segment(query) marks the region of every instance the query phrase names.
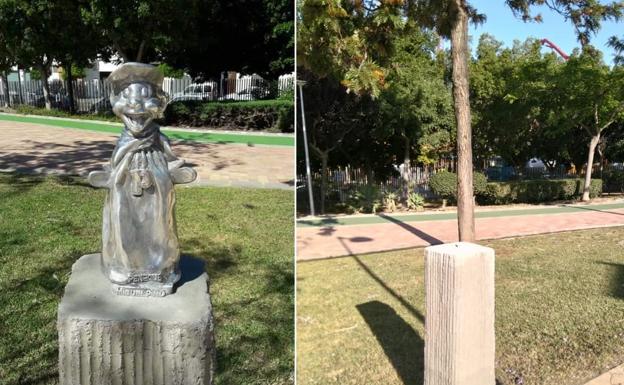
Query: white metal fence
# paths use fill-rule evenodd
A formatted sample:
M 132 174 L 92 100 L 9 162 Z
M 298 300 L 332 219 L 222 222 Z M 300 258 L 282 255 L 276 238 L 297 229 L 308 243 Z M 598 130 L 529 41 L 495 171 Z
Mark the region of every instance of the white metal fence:
M 219 81 L 194 82 L 189 78 L 165 78 L 162 85 L 163 89 L 166 93 L 170 102 L 188 100 L 213 101 L 246 101 L 275 98 L 291 91 L 294 86 L 294 75 L 282 75 L 278 80 L 266 80 L 256 76 L 244 76 L 234 79 L 223 79 Z M 97 113 L 111 110 L 109 99 L 112 87 L 107 81 L 75 79 L 72 83 L 75 110 L 80 113 Z M 9 81 L 6 86 L 0 78 L 0 105 L 14 107 L 20 105 L 26 105 L 34 107 L 45 107 L 43 80 L 15 81 Z M 69 110 L 68 81 L 53 80 L 48 82 L 50 89 L 50 98 L 53 109 Z

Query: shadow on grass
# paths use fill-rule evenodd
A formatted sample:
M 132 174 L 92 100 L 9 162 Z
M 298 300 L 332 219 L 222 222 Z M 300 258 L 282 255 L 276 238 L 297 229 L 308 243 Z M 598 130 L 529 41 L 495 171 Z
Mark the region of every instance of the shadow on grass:
M 36 172 L 27 170 L 16 172 L 0 172 L 0 185 L 7 185 L 6 191 L 0 192 L 0 199 L 7 199 L 13 196 L 23 194 L 28 192 L 39 185 L 47 182 L 56 183 L 65 186 L 76 186 L 93 188 L 84 177 L 67 175 L 41 175 Z
M 0 378 L 3 369 L 12 368 L 3 384 L 41 384 L 56 383 L 57 371 L 58 341 L 55 327 L 56 319 L 56 310 L 64 291 L 64 285 L 74 262 L 86 252 L 75 251 L 51 262 L 42 261 L 41 266 L 33 276 L 19 280 L 12 280 L 0 286 L 0 309 L 3 309 L 3 314 L 0 318 L 0 330 L 7 333 L 0 333 L 0 364 Z
M 227 246 L 205 239 L 182 240 L 185 252 L 181 262 L 181 267 L 190 269 L 189 279 L 204 271 L 208 272 L 214 309 L 217 350 L 217 363 L 215 384 L 254 383 L 261 379 L 267 383 L 288 383 L 288 375 L 293 371 L 294 309 L 294 275 L 292 271 L 292 261 L 266 263 L 259 263 L 244 256 L 242 246 L 237 244 Z M 238 283 L 233 283 L 231 278 L 235 275 L 239 276 Z M 228 290 L 240 292 L 240 296 L 227 293 Z M 183 276 L 181 284 L 187 279 Z
M 611 278 L 609 283 L 611 294 L 614 298 L 624 299 L 624 264 L 609 262 L 601 261 L 597 263 L 610 267 L 612 272 L 611 274 Z
M 378 301 L 373 301 L 357 305 L 356 307 L 366 322 L 390 361 L 404 385 L 422 385 L 424 380 L 424 340 L 406 321 L 397 314 L 393 308 L 386 304 Z

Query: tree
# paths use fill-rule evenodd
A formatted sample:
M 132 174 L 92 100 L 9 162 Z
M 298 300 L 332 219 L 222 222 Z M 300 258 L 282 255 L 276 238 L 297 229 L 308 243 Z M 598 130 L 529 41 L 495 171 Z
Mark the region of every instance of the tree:
M 106 44 L 100 48 L 100 52 L 103 56 L 109 58 L 116 55 L 123 61 L 151 62 L 161 58 L 162 53 L 179 45 L 184 46 L 184 42 L 190 40 L 197 40 L 194 29 L 197 15 L 199 15 L 198 2 L 193 0 L 137 0 L 121 1 L 89 0 L 82 12 L 84 19 Z
M 407 6 L 411 15 L 425 25 L 436 29 L 441 36 L 450 37 L 451 42 L 453 95 L 457 125 L 458 178 L 458 224 L 460 240 L 474 241 L 474 214 L 472 176 L 472 139 L 469 94 L 468 59 L 468 42 L 467 27 L 468 21 L 479 22 L 484 20 L 484 16 L 479 14 L 466 0 L 430 0 L 416 1 Z M 624 5 L 620 3 L 601 5 L 598 0 L 579 1 L 573 0 L 506 0 L 512 11 L 527 20 L 541 21 L 540 15 L 532 16 L 530 10 L 533 5 L 546 5 L 571 21 L 582 44 L 588 42 L 591 35 L 599 30 L 601 21 L 607 19 L 617 20 L 621 15 Z
M 457 159 L 458 189 L 457 200 L 459 241 L 475 241 L 473 174 L 472 138 L 469 90 L 468 61 L 469 57 L 468 44 L 468 21 L 478 23 L 484 21 L 485 17 L 477 12 L 466 0 L 449 0 L 445 1 L 433 0 L 415 1 L 417 6 L 410 8 L 411 16 L 424 25 L 435 29 L 441 37 L 450 37 L 451 45 L 452 76 L 454 109 L 457 128 Z
M 489 35 L 483 35 L 480 40 L 476 58 L 471 64 L 471 103 L 478 154 L 485 158 L 494 155 L 498 155 L 518 168 L 522 168 L 527 160 L 532 157 L 538 157 L 546 161 L 546 165 L 552 169 L 569 160 L 568 147 L 572 135 L 569 127 L 560 123 L 562 105 L 561 101 L 562 93 L 558 85 L 560 73 L 565 63 L 553 53 L 541 54 L 541 43 L 533 38 L 521 43 L 516 41 L 512 49 L 502 49 L 502 44 Z
M 566 97 L 565 101 L 566 115 L 569 126 L 580 126 L 591 137 L 588 148 L 585 178 L 582 200 L 586 201 L 590 200 L 589 192 L 592 170 L 596 148 L 600 144 L 602 133 L 620 119 L 624 118 L 624 69 L 620 67 L 610 68 L 602 62 L 601 57 L 595 54 L 595 50 L 585 50 L 580 55 L 571 57 L 567 63 L 562 74 L 562 83 L 560 87 L 564 90 Z
M 75 74 L 84 76 L 83 68 L 88 66 L 92 60 L 96 58 L 99 52 L 106 47 L 106 43 L 98 32 L 85 16 L 88 5 L 87 0 L 59 0 L 48 4 L 51 14 L 50 31 L 58 31 L 58 35 L 54 34 L 51 36 L 65 36 L 51 45 L 48 54 L 63 66 L 63 75 L 68 85 L 68 97 L 70 113 L 75 113 L 75 108 L 73 84 Z
M 614 56 L 614 63 L 617 65 L 624 65 L 624 38 L 620 38 L 620 39 L 615 36 L 614 36 L 609 39 L 608 44 L 612 47 L 613 47 L 615 51 Z
M 192 38 L 175 39 L 175 43 L 160 49 L 159 58 L 176 68 L 184 68 L 193 76 L 203 78 L 213 77 L 225 70 L 235 70 L 245 73 L 255 73 L 274 78 L 282 74 L 292 72 L 294 68 L 294 2 L 287 0 L 243 0 L 231 2 L 209 0 L 196 2 L 197 11 L 187 20 Z
M 328 182 L 328 172 L 332 154 L 339 151 L 350 154 L 358 153 L 352 150 L 363 142 L 366 150 L 366 161 L 373 161 L 370 152 L 372 146 L 370 133 L 376 128 L 377 104 L 368 96 L 359 97 L 345 92 L 345 87 L 329 78 L 320 78 L 311 73 L 300 72 L 299 76 L 306 80 L 306 84 L 304 88 L 306 107 L 306 119 L 310 151 L 320 162 L 321 179 L 320 194 L 320 212 L 325 213 L 325 200 Z
M 305 0 L 299 3 L 299 13 L 298 43 L 299 77 L 309 82 L 304 88 L 306 104 L 306 118 L 312 153 L 321 162 L 321 211 L 324 211 L 328 166 L 331 161 L 330 154 L 349 159 L 352 165 L 363 164 L 370 176 L 376 166 L 392 163 L 383 152 L 371 157 L 371 147 L 388 149 L 385 134 L 377 137 L 379 116 L 379 96 L 386 87 L 386 76 L 387 70 L 384 66 L 389 63 L 394 35 L 403 29 L 404 21 L 400 16 L 402 11 L 400 2 L 343 2 L 339 0 Z
M 0 1 L 0 40 L 4 44 L 0 44 L 0 70 L 2 78 L 4 100 L 5 106 L 9 106 L 10 98 L 8 84 L 7 74 L 16 63 L 16 53 L 20 37 L 19 29 L 15 22 L 15 7 L 11 2 L 5 1 Z
M 407 200 L 408 192 L 409 169 L 412 163 L 412 155 L 415 145 L 418 145 L 419 162 L 427 164 L 433 163 L 446 151 L 452 148 L 451 139 L 455 135 L 452 108 L 451 92 L 444 79 L 444 67 L 433 59 L 438 39 L 430 33 L 425 32 L 412 24 L 401 34 L 396 37 L 392 59 L 392 65 L 388 71 L 387 88 L 382 91 L 380 99 L 386 134 L 399 136 L 403 141 L 403 162 L 402 175 L 404 182 L 403 198 Z

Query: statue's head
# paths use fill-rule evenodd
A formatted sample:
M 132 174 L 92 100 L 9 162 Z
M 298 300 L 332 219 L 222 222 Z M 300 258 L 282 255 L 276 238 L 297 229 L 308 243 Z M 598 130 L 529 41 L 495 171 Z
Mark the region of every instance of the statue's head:
M 114 113 L 119 116 L 132 135 L 138 137 L 147 134 L 146 130 L 154 119 L 161 116 L 166 106 L 166 98 L 161 86 L 163 79 L 163 73 L 156 67 L 148 64 L 138 63 L 124 63 L 109 75 L 108 79 L 113 88 L 110 98 L 111 105 Z

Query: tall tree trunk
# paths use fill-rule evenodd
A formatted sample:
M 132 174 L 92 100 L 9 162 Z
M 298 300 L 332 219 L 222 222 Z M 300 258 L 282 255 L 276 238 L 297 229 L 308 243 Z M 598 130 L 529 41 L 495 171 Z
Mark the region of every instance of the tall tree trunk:
M 328 172 L 328 160 L 329 152 L 325 150 L 321 155 L 321 181 L 320 204 L 320 213 L 325 215 L 325 199 L 327 186 Z
M 593 136 L 590 142 L 589 147 L 586 170 L 584 185 L 583 190 L 582 201 L 590 201 L 590 192 L 591 176 L 593 165 L 594 156 L 595 150 L 600 140 L 600 132 Z
M 20 68 L 18 65 L 17 70 L 18 88 L 18 96 L 19 104 L 24 104 L 23 97 L 22 89 L 22 85 L 20 72 Z
M 147 41 L 143 40 L 140 45 L 139 47 L 135 61 L 137 62 L 141 62 L 143 58 L 146 42 Z
M 468 17 L 465 6 L 465 0 L 452 0 L 451 8 L 453 24 L 451 34 L 452 73 L 454 108 L 457 125 L 457 153 L 458 195 L 457 199 L 458 211 L 458 222 L 459 240 L 470 242 L 475 240 L 474 204 L 473 191 L 473 171 L 471 133 L 471 124 L 469 94 L 468 53 Z
M 68 87 L 67 89 L 68 91 L 69 112 L 72 114 L 76 113 L 75 112 L 74 94 L 73 83 L 72 65 L 71 62 L 66 65 L 66 72 Z
M 3 71 L 2 76 L 3 93 L 4 97 L 4 106 L 9 108 L 10 104 L 10 97 L 8 85 L 8 76 L 6 71 Z
M 45 106 L 46 111 L 47 110 L 51 110 L 52 105 L 50 97 L 50 89 L 48 81 L 49 73 L 48 67 L 44 65 L 40 65 L 39 67 L 41 74 L 42 78 L 43 90 L 43 94 Z
M 410 185 L 409 187 L 410 179 L 411 164 L 410 153 L 410 138 L 406 135 L 404 135 L 405 149 L 403 164 L 402 174 L 403 186 L 403 199 L 406 203 L 409 197 L 410 189 Z

